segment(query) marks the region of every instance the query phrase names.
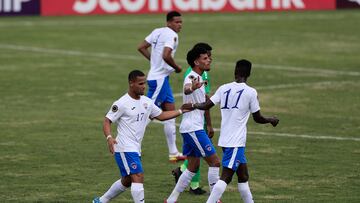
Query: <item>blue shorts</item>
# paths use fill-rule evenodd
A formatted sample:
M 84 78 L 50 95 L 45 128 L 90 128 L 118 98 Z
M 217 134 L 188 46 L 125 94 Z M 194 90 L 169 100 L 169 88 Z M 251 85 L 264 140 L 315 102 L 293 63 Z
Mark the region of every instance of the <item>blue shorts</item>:
M 245 155 L 245 147 L 224 147 L 222 148 L 223 152 L 222 165 L 227 168 L 234 170 L 232 171 L 237 171 L 238 168 L 240 164 L 245 164 L 247 163 Z
M 172 90 L 169 83 L 169 76 L 166 77 L 161 79 L 153 80 L 149 80 L 147 81 L 149 89 L 148 90 L 147 97 L 151 98 L 158 107 L 161 107 L 162 103 L 174 103 L 175 101 L 173 95 Z
M 212 155 L 216 153 L 215 149 L 210 139 L 207 134 L 204 130 L 198 130 L 198 131 L 187 133 L 181 133 L 183 137 L 183 154 L 187 156 L 200 157 L 207 157 Z
M 137 152 L 116 152 L 114 156 L 118 166 L 120 170 L 121 176 L 124 177 L 133 174 L 143 173 L 143 170 L 141 162 L 141 158 Z

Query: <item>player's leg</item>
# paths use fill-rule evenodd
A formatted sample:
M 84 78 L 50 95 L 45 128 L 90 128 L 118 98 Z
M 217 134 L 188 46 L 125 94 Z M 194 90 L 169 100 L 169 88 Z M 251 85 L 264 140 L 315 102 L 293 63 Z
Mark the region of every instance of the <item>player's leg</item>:
M 216 203 L 220 199 L 226 188 L 229 183 L 231 182 L 233 174 L 235 173 L 235 171 L 229 168 L 223 167 L 222 173 L 220 178 L 216 183 L 213 188 L 212 192 L 211 192 L 209 197 L 207 201 L 207 203 Z
M 181 175 L 175 187 L 170 195 L 166 200 L 167 203 L 172 203 L 176 202 L 180 194 L 181 193 L 182 193 L 189 184 L 191 180 L 194 176 L 199 167 L 200 159 L 199 157 L 188 156 L 188 162 L 189 160 L 188 167 Z
M 148 92 L 147 96 L 153 100 L 155 104 L 156 105 L 164 110 L 175 110 L 175 108 L 174 99 L 172 95 L 172 91 L 169 82 L 169 77 L 165 77 L 167 78 L 163 78 L 155 80 L 148 80 Z M 176 132 L 175 119 L 171 119 L 163 122 L 164 127 L 164 131 L 168 146 L 169 152 L 169 159 L 174 159 L 170 161 L 177 161 L 177 158 L 176 158 L 179 154 L 176 144 Z
M 210 190 L 210 194 L 213 187 L 219 179 L 219 174 L 220 160 L 216 153 L 215 149 L 212 143 L 207 134 L 204 130 L 198 130 L 200 131 L 196 131 L 194 136 L 196 136 L 198 149 L 201 153 L 202 157 L 204 157 L 205 160 L 209 166 L 208 171 L 208 181 Z
M 135 152 L 122 152 L 118 153 L 115 154 L 119 154 L 116 157 L 117 162 L 121 164 L 121 172 L 126 174 L 131 177 L 131 192 L 134 202 L 137 203 L 144 202 L 144 189 L 143 184 L 144 180 L 143 169 L 140 156 L 139 153 Z
M 206 193 L 206 191 L 201 188 L 200 185 L 200 169 L 201 161 L 199 167 L 199 168 L 195 175 L 192 179 L 190 183 L 190 193 L 193 194 L 197 195 L 201 195 Z
M 248 182 L 249 176 L 248 172 L 247 165 L 246 163 L 241 163 L 237 171 L 236 171 L 238 178 L 238 190 L 244 202 L 245 203 L 254 203 L 253 198 Z
M 144 174 L 142 173 L 138 173 L 136 174 L 131 174 L 131 182 L 132 180 L 131 187 L 131 192 L 134 202 L 135 203 L 141 203 L 145 202 L 144 191 L 143 183 L 144 181 Z

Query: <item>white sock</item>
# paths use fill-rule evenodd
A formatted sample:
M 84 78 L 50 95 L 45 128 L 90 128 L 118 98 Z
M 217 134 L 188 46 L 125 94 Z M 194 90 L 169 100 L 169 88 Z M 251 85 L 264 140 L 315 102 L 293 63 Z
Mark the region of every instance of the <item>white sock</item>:
M 131 192 L 134 202 L 135 203 L 143 203 L 145 202 L 144 195 L 144 190 L 143 183 L 132 183 L 131 186 Z
M 166 138 L 168 146 L 169 152 L 169 154 L 177 154 L 178 152 L 178 150 L 176 144 L 176 132 L 175 119 L 171 119 L 163 122 L 164 126 L 164 131 Z
M 101 197 L 100 196 L 100 201 L 103 203 L 107 203 L 112 199 L 119 195 L 121 193 L 125 191 L 127 187 L 126 187 L 121 183 L 121 179 L 120 179 L 115 182 L 114 182 L 107 192 Z
M 219 167 L 209 167 L 208 172 L 208 182 L 210 190 L 210 194 L 211 192 L 213 188 L 213 187 L 219 179 Z
M 239 191 L 244 202 L 245 203 L 253 203 L 254 201 L 253 202 L 253 197 L 250 190 L 248 182 L 244 182 L 246 183 L 238 183 L 238 191 Z
M 185 189 L 189 184 L 191 180 L 195 175 L 197 173 L 193 173 L 186 169 L 181 175 L 176 185 L 171 194 L 168 198 L 167 201 L 168 203 L 172 203 L 176 202 L 177 199 L 181 192 L 183 192 Z
M 216 203 L 221 197 L 225 190 L 227 186 L 226 182 L 225 182 L 222 180 L 218 180 L 216 184 L 215 184 L 211 193 L 206 203 Z

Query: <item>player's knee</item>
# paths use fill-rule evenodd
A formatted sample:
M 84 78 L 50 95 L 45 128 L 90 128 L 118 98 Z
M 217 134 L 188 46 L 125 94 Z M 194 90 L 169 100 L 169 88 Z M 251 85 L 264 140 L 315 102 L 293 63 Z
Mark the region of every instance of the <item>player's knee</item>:
M 242 174 L 238 175 L 238 183 L 243 183 L 248 181 L 249 179 L 249 175 L 247 174 Z
M 225 182 L 227 183 L 225 184 L 229 184 L 232 180 L 232 176 L 222 176 L 221 179 L 222 180 Z

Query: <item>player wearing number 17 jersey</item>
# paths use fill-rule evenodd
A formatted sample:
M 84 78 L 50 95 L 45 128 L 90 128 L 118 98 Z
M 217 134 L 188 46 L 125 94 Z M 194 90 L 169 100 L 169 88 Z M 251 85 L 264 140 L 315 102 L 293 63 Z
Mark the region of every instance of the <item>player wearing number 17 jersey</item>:
M 222 165 L 223 167 L 221 178 L 216 183 L 206 203 L 214 203 L 220 199 L 228 184 L 231 182 L 233 174 L 236 173 L 238 177 L 238 190 L 242 198 L 245 203 L 252 203 L 253 201 L 252 195 L 248 183 L 248 178 L 249 178 L 245 153 L 247 130 L 246 125 L 251 112 L 255 121 L 256 122 L 262 124 L 270 123 L 275 127 L 279 121 L 276 117 L 263 117 L 260 112 L 260 108 L 256 90 L 246 84 L 247 79 L 250 75 L 251 67 L 251 62 L 244 60 L 240 60 L 236 63 L 235 72 L 235 81 L 224 85 L 220 86 L 214 95 L 207 102 L 194 104 L 192 108 L 204 110 L 209 109 L 216 104 L 220 104 L 222 121 L 221 122 L 221 130 L 218 145 L 222 147 L 223 153 Z

